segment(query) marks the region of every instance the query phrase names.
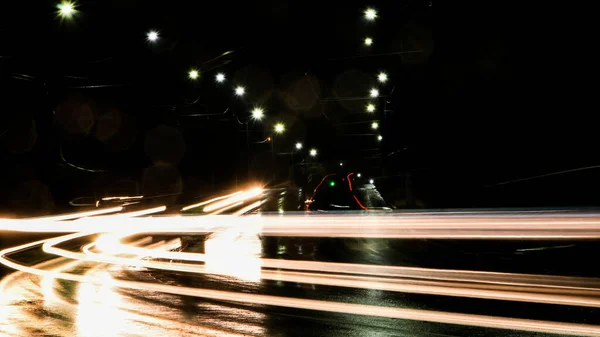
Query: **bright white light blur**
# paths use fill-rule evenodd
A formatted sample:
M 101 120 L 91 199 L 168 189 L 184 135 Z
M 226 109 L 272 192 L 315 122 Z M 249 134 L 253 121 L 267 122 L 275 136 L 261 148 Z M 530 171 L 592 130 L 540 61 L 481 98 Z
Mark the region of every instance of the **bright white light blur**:
M 151 31 L 147 33 L 147 40 L 150 42 L 156 42 L 158 40 L 159 36 L 158 32 L 156 31 Z
M 72 18 L 72 16 L 76 13 L 75 6 L 72 2 L 68 1 L 64 1 L 57 5 L 58 10 L 59 8 L 58 14 L 62 17 L 68 19 Z
M 382 83 L 383 83 L 387 82 L 388 78 L 387 74 L 383 72 L 381 72 L 378 76 L 378 81 Z
M 252 118 L 256 120 L 261 120 L 264 116 L 264 111 L 263 109 L 259 107 L 255 107 L 252 111 Z
M 372 179 L 370 179 L 369 182 L 370 184 L 374 184 L 374 180 Z
M 263 192 L 262 188 L 255 188 L 248 191 L 238 194 L 236 194 L 228 198 L 215 203 L 210 204 L 204 208 L 204 212 L 210 212 L 215 211 L 234 204 L 245 201 L 246 199 L 253 198 L 259 196 Z
M 380 142 L 383 138 L 380 134 L 377 138 Z
M 258 237 L 259 231 L 252 233 L 245 233 L 241 235 L 238 231 L 230 230 L 210 236 L 205 242 L 205 264 L 207 272 L 218 274 L 232 276 L 245 281 L 259 282 L 261 278 L 261 262 L 260 257 L 262 250 L 261 242 Z
M 374 129 L 378 129 L 379 125 L 378 122 L 374 122 L 371 124 L 371 128 Z
M 343 166 L 343 163 L 341 161 L 339 165 L 342 166 Z
M 283 133 L 285 130 L 285 125 L 282 123 L 277 123 L 274 127 L 274 131 L 277 133 Z
M 198 78 L 199 76 L 199 72 L 196 70 L 194 69 L 190 71 L 189 74 L 188 73 L 190 79 L 194 80 Z
M 370 21 L 372 21 L 376 19 L 377 17 L 377 13 L 375 9 L 369 8 L 365 10 L 364 14 L 366 19 Z
M 225 81 L 225 75 L 222 73 L 218 73 L 215 78 L 217 82 L 221 83 Z
M 371 46 L 373 43 L 373 39 L 369 37 L 367 37 L 366 39 L 365 37 L 364 44 L 367 46 Z
M 114 254 L 118 254 L 120 251 L 121 245 L 120 243 L 121 237 L 115 234 L 103 234 L 95 241 L 96 247 L 101 251 L 107 253 Z
M 243 96 L 245 93 L 245 88 L 241 86 L 239 86 L 235 88 L 235 94 L 238 96 Z
M 370 96 L 374 98 L 378 97 L 379 96 L 379 92 L 378 89 L 374 88 L 370 90 Z
M 371 104 L 368 104 L 366 108 L 367 112 L 370 112 L 371 113 L 375 111 L 375 105 Z
M 311 155 L 309 156 L 315 157 L 317 154 L 317 150 L 315 149 L 311 149 L 309 153 Z
M 302 143 L 298 142 L 295 146 L 297 150 L 298 150 L 302 149 L 303 145 Z
M 361 177 L 361 173 L 358 173 L 357 176 L 359 179 Z

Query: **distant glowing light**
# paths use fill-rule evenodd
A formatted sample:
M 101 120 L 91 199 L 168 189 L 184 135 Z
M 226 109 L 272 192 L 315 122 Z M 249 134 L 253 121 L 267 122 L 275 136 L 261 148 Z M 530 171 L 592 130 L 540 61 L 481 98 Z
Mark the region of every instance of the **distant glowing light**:
M 374 180 L 372 179 L 370 179 L 369 182 L 370 184 L 374 184 Z
M 380 141 L 384 138 L 380 135 L 377 137 L 378 141 Z
M 375 111 L 375 105 L 371 104 L 368 104 L 366 108 L 367 112 L 370 112 L 371 113 Z
M 255 107 L 252 111 L 252 118 L 256 120 L 261 120 L 264 116 L 264 111 L 263 109 L 259 107 Z
M 299 142 L 295 144 L 296 149 L 298 150 L 302 149 L 303 145 L 303 144 Z
M 358 173 L 357 176 L 359 178 L 361 178 L 361 173 Z
M 157 41 L 159 37 L 159 33 L 158 32 L 153 30 L 154 31 L 149 31 L 147 34 L 147 40 L 150 42 L 155 42 Z
M 274 131 L 277 133 L 283 133 L 285 130 L 285 125 L 282 123 L 277 123 L 274 127 Z
M 222 73 L 218 73 L 215 78 L 218 83 L 221 83 L 225 81 L 225 75 Z
M 238 96 L 243 96 L 245 93 L 245 88 L 241 86 L 239 86 L 235 88 L 235 94 Z
M 364 44 L 367 46 L 371 46 L 373 43 L 373 39 L 369 37 L 367 37 L 366 39 L 365 37 Z
M 378 81 L 382 83 L 383 83 L 387 82 L 388 78 L 388 75 L 386 73 L 382 72 L 378 74 Z
M 339 166 L 343 166 L 343 164 L 344 163 L 340 162 Z
M 374 122 L 371 124 L 371 128 L 374 129 L 378 129 L 379 127 L 379 126 L 378 122 Z
M 329 186 L 334 187 L 335 186 L 335 182 L 334 181 L 330 181 Z
M 379 92 L 378 89 L 374 88 L 370 90 L 370 96 L 373 98 L 375 98 L 379 96 Z
M 311 157 L 312 156 L 313 157 L 317 156 L 317 150 L 315 149 L 311 149 L 309 153 Z
M 374 21 L 377 17 L 377 13 L 375 9 L 369 8 L 367 8 L 364 12 L 365 18 L 370 21 Z
M 195 80 L 199 77 L 199 72 L 197 70 L 193 69 L 192 71 L 191 69 L 188 75 L 190 79 Z
M 59 9 L 58 14 L 63 18 L 69 19 L 73 17 L 73 16 L 77 11 L 75 8 L 75 4 L 69 1 L 64 1 L 57 5 L 58 11 Z

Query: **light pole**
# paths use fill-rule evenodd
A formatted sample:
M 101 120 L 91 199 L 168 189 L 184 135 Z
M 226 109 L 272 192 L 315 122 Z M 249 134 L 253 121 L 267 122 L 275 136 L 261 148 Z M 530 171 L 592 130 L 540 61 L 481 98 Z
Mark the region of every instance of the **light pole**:
M 247 150 L 247 171 L 248 179 L 250 179 L 251 172 L 251 160 L 250 141 L 249 124 L 250 120 L 255 121 L 260 121 L 264 117 L 265 113 L 263 108 L 259 107 L 255 107 L 251 112 L 250 118 L 246 118 L 242 123 L 238 117 L 234 114 L 239 124 L 243 124 L 245 126 L 245 130 Z
M 292 150 L 291 155 L 291 178 L 292 186 L 296 185 L 295 184 L 295 176 L 294 165 L 295 167 L 294 160 L 294 156 L 295 152 L 296 151 Z M 295 150 L 299 151 L 303 148 L 303 144 L 299 142 L 298 141 L 295 145 Z

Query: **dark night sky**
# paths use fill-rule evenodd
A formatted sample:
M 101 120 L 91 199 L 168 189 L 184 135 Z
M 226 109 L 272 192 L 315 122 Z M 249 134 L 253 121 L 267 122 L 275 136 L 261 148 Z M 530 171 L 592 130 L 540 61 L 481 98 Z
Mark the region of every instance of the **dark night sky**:
M 13 2 L 4 8 L 0 28 L 0 82 L 2 86 L 0 127 L 3 188 L 4 209 L 14 211 L 16 202 L 26 210 L 45 204 L 31 195 L 49 194 L 56 204 L 79 194 L 101 193 L 118 181 L 138 181 L 146 191 L 179 190 L 189 191 L 215 181 L 228 183 L 245 172 L 245 146 L 243 129 L 232 114 L 243 120 L 255 103 L 266 107 L 268 118 L 263 124 L 251 124 L 252 140 L 262 140 L 273 122 L 285 120 L 290 130 L 274 142 L 278 152 L 287 152 L 298 139 L 319 149 L 321 163 L 329 164 L 344 160 L 361 169 L 379 165 L 379 145 L 372 136 L 345 136 L 367 132 L 370 118 L 360 111 L 367 101 L 339 99 L 363 95 L 372 86 L 375 73 L 384 69 L 392 80 L 380 90 L 389 93 L 383 147 L 387 176 L 412 174 L 414 191 L 430 207 L 594 205 L 595 171 L 497 187 L 483 187 L 500 182 L 599 163 L 593 92 L 586 82 L 593 79 L 582 52 L 587 40 L 567 8 L 528 8 L 507 2 L 447 3 L 416 0 L 365 3 L 301 1 L 219 2 L 165 1 L 89 1 L 79 1 L 76 21 L 62 24 L 55 17 L 55 1 Z M 268 145 L 253 144 L 253 167 L 264 167 Z M 375 23 L 365 22 L 361 15 L 367 5 L 377 8 L 380 16 Z M 144 37 L 151 27 L 161 32 L 160 44 L 149 46 Z M 234 84 L 246 84 L 249 94 L 242 100 L 232 97 Z M 64 157 L 80 166 L 108 173 L 93 173 L 71 168 L 60 159 L 61 148 Z M 192 66 L 201 70 L 201 80 L 193 83 L 185 77 Z M 215 84 L 212 78 L 220 70 L 228 75 L 227 84 Z M 388 189 L 404 190 L 403 179 L 390 179 Z M 361 45 L 364 36 L 373 36 L 376 42 L 370 49 Z M 164 185 L 155 182 L 154 173 L 177 182 Z M 171 163 L 168 168 L 151 166 L 159 160 Z M 412 50 L 417 53 L 378 55 Z M 205 117 L 189 117 L 195 114 L 211 114 Z M 381 174 L 376 168 L 368 174 Z

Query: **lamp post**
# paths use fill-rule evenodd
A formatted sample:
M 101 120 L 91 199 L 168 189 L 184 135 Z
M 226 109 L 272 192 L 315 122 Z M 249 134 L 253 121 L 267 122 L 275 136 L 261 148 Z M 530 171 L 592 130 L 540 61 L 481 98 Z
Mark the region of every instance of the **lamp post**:
M 291 154 L 291 176 L 292 188 L 295 184 L 295 176 L 294 165 L 295 167 L 294 161 L 294 157 L 295 151 L 299 151 L 303 148 L 303 144 L 299 142 L 298 141 L 295 145 L 295 150 L 292 150 L 290 154 Z
M 264 117 L 265 113 L 263 108 L 259 107 L 254 107 L 249 118 L 246 118 L 242 123 L 236 115 L 237 120 L 239 124 L 243 124 L 245 128 L 245 132 L 247 149 L 247 174 L 249 180 L 251 173 L 251 157 L 249 124 L 250 120 L 255 121 L 260 121 Z

